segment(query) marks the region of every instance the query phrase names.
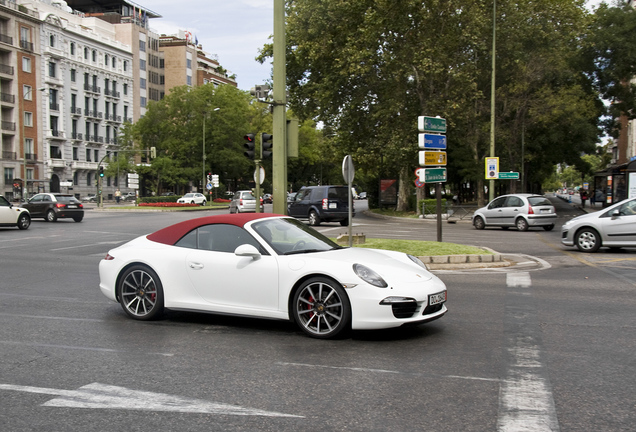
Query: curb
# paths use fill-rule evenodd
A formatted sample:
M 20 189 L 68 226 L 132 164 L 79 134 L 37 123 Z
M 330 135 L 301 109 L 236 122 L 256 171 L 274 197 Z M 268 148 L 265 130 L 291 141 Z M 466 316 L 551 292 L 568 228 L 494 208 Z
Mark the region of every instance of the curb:
M 491 249 L 484 247 L 479 248 L 493 253 L 491 254 L 476 255 L 478 254 L 456 255 L 432 256 L 422 256 L 418 257 L 430 270 L 453 269 L 488 268 L 505 267 L 512 266 L 511 262 L 504 259 L 503 255 Z

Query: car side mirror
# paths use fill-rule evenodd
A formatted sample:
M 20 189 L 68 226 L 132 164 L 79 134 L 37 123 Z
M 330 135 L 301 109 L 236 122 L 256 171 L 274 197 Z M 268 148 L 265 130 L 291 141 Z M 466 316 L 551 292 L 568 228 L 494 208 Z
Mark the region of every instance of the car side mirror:
M 251 257 L 252 259 L 257 260 L 261 258 L 261 253 L 252 245 L 248 244 L 244 244 L 237 247 L 234 252 L 236 256 L 245 257 Z
M 620 210 L 618 209 L 616 209 L 611 212 L 611 214 L 612 218 L 616 218 L 616 217 L 620 216 Z

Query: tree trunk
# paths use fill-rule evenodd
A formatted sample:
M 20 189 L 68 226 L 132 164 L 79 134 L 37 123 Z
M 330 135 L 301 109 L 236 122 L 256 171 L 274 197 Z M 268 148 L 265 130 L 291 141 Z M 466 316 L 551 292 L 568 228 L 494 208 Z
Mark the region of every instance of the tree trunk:
M 410 188 L 408 183 L 409 179 L 409 167 L 402 167 L 400 170 L 398 184 L 398 190 L 397 211 L 409 211 L 409 205 L 408 201 L 409 193 Z

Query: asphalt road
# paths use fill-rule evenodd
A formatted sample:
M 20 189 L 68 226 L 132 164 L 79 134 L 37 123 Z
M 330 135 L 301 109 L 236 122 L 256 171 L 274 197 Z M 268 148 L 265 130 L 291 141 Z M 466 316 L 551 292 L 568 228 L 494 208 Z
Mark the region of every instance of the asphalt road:
M 474 230 L 469 223 L 443 224 L 443 241 L 491 247 L 502 253 L 536 258 L 510 269 L 437 271 L 449 288 L 448 315 L 424 326 L 386 331 L 354 332 L 345 339 L 331 341 L 311 340 L 289 323 L 172 311 L 160 321 L 146 323 L 129 320 L 118 305 L 107 300 L 98 290 L 97 266 L 109 248 L 194 215 L 190 213 L 123 213 L 88 211 L 83 223 L 34 221 L 28 231 L 0 228 L 0 424 L 5 431 L 100 431 L 247 430 L 296 431 L 302 429 L 325 431 L 518 431 L 633 431 L 636 417 L 634 393 L 636 389 L 635 330 L 636 249 L 587 255 L 560 245 L 558 225 L 554 231 Z M 435 222 L 374 219 L 358 214 L 352 230 L 368 236 L 436 240 Z M 561 223 L 581 211 L 565 203 L 558 203 Z M 347 230 L 335 223 L 318 227 L 332 237 Z

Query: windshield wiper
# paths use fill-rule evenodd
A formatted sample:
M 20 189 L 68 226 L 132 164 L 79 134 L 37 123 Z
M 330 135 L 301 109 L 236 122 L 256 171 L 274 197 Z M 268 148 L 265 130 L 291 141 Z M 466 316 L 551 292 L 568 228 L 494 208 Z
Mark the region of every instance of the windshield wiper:
M 302 250 L 294 250 L 286 252 L 282 255 L 286 255 L 301 254 L 308 253 L 321 252 L 326 251 L 323 249 L 306 249 Z

